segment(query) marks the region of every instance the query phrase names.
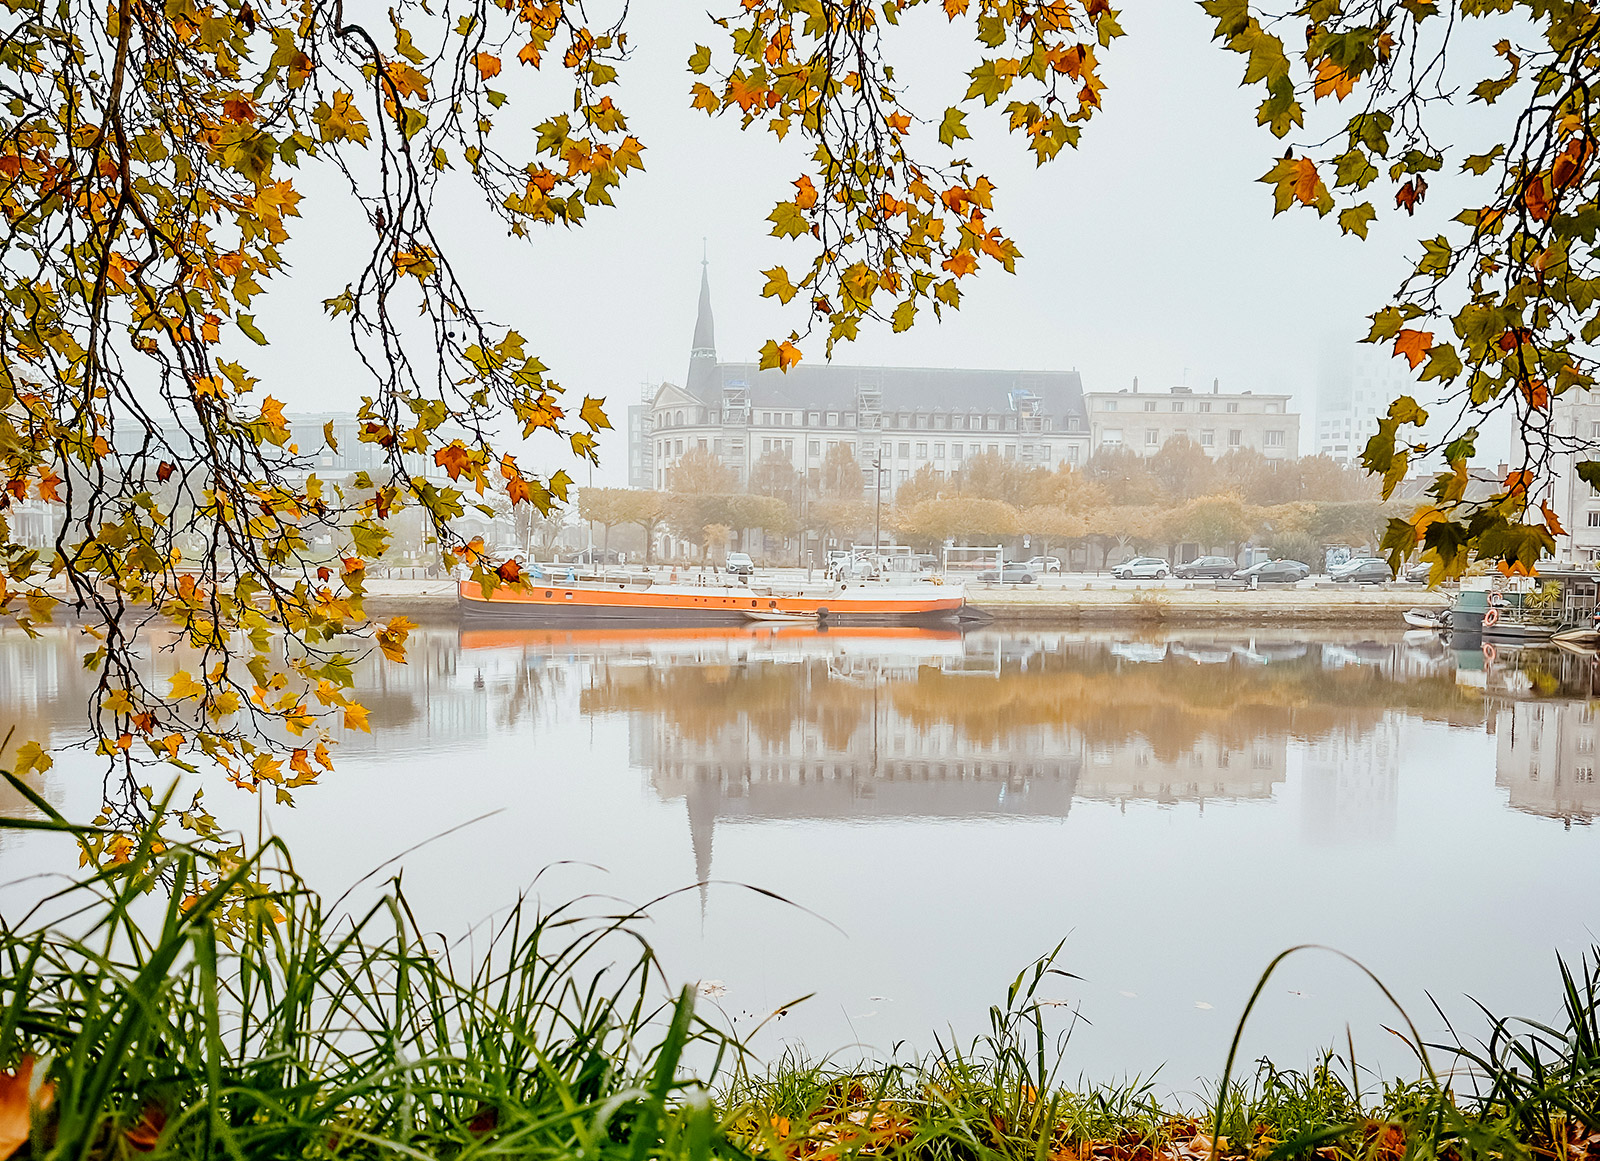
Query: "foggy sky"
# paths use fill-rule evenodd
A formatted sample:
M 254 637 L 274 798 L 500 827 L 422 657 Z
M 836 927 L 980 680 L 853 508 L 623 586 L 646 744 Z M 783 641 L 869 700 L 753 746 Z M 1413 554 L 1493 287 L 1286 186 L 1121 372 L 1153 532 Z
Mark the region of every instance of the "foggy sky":
M 1122 13 L 1126 35 L 1103 53 L 1104 107 L 1087 127 L 1080 148 L 1037 170 L 1021 138 L 1006 135 L 997 107 L 969 113 L 972 160 L 999 186 L 993 215 L 1025 254 L 1013 277 L 992 268 L 964 281 L 965 305 L 936 324 L 926 309 L 906 335 L 863 326 L 861 341 L 836 348 L 835 360 L 850 363 L 1080 370 L 1087 389 L 1199 387 L 1290 392 L 1302 414 L 1301 448 L 1314 450 L 1317 371 L 1335 344 L 1354 342 L 1397 284 L 1425 221 L 1381 217 L 1364 244 L 1306 209 L 1273 218 L 1270 188 L 1256 182 L 1285 146 L 1254 124 L 1259 91 L 1238 88 L 1244 61 L 1210 43 L 1210 21 L 1188 0 L 1135 0 Z M 635 48 L 616 98 L 646 148 L 644 163 L 580 229 L 540 229 L 520 243 L 473 206 L 474 189 L 462 183 L 437 209 L 456 259 L 492 319 L 515 325 L 568 391 L 607 396 L 618 432 L 605 434 L 596 483 L 625 481 L 624 406 L 640 399 L 643 384 L 683 380 L 693 324 L 703 237 L 709 254 L 720 357 L 752 360 L 763 341 L 805 324 L 799 298 L 786 307 L 759 298 L 763 267 L 805 268 L 803 246 L 767 236 L 766 215 L 803 169 L 803 143 L 690 109 L 685 61 L 697 41 L 719 46 L 703 10 L 689 3 L 634 3 L 630 27 Z M 275 346 L 253 353 L 251 367 L 291 411 L 353 406 L 366 387 L 341 328 L 322 317 L 318 304 L 353 278 L 368 239 L 327 177 L 301 171 L 295 181 L 308 195 L 287 255 L 295 270 L 277 282 L 259 312 Z M 972 45 L 950 36 L 934 11 L 903 33 L 916 54 L 896 60 L 919 114 L 936 122 L 975 59 Z M 514 91 L 512 109 L 534 121 L 562 107 L 558 98 L 540 108 Z M 553 471 L 561 450 L 551 441 L 528 466 Z M 819 337 L 802 345 L 808 361 L 824 358 Z

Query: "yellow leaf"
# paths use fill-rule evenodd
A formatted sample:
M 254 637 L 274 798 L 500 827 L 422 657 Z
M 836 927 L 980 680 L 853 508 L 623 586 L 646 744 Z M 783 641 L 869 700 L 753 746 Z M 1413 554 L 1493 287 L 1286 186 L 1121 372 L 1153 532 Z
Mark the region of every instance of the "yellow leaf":
M 30 741 L 18 747 L 14 772 L 20 776 L 34 770 L 42 772 L 53 766 L 53 759 L 38 742 Z
M 205 686 L 198 682 L 186 671 L 179 671 L 170 678 L 170 689 L 169 696 L 176 700 L 198 699 L 205 696 Z
M 357 703 L 350 703 L 345 706 L 343 720 L 344 728 L 349 729 L 358 729 L 370 734 L 371 730 L 367 720 L 369 711 L 363 706 Z
M 580 419 L 593 430 L 613 427 L 602 408 L 604 400 L 587 396 L 580 410 Z

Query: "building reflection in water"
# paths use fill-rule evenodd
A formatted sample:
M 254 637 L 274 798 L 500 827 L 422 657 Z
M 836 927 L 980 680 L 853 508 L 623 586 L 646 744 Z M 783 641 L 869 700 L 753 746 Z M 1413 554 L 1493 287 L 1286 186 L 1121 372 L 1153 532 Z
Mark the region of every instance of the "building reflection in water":
M 1600 813 L 1591 704 L 1597 678 L 1594 660 L 1547 650 L 1451 650 L 1439 641 L 1386 634 L 1319 644 L 1290 633 L 1177 633 L 1158 641 L 1118 641 L 1104 634 L 1057 632 L 956 634 L 904 629 L 821 631 L 796 625 L 651 633 L 419 630 L 413 634 L 406 666 L 367 660 L 357 670 L 357 695 L 370 708 L 374 735 L 353 735 L 343 745 L 352 759 L 404 752 L 459 752 L 497 734 L 530 733 L 575 713 L 596 722 L 615 715 L 627 732 L 629 759 L 661 801 L 684 802 L 699 872 L 708 876 L 716 825 L 816 819 L 1065 819 L 1075 799 L 1117 805 L 1266 801 L 1284 785 L 1298 753 L 1302 830 L 1310 838 L 1339 843 L 1388 841 L 1396 829 L 1402 732 L 1419 719 L 1494 733 L 1499 783 L 1516 809 L 1582 823 Z M 80 739 L 89 690 L 78 635 L 61 628 L 39 636 L 0 635 L 0 696 L 18 736 L 61 745 Z M 158 682 L 184 664 L 153 639 L 148 667 Z

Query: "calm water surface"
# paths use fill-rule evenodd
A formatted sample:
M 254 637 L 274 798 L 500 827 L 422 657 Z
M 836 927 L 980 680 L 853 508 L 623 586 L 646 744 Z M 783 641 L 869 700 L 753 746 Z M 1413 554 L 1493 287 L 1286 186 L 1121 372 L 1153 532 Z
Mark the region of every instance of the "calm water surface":
M 1048 996 L 1083 1014 L 1068 1048 L 1073 1065 L 1096 1079 L 1160 1071 L 1162 1086 L 1188 1092 L 1218 1072 L 1242 1004 L 1269 958 L 1296 942 L 1329 943 L 1363 960 L 1393 988 L 1427 1031 L 1443 1031 L 1427 992 L 1453 1017 L 1470 1018 L 1469 995 L 1499 1009 L 1546 1016 L 1554 1011 L 1554 952 L 1579 953 L 1595 935 L 1600 874 L 1592 662 L 1553 650 L 1486 657 L 1392 634 L 1188 633 L 1136 640 L 1101 634 L 841 630 L 827 633 L 772 626 L 719 633 L 417 632 L 407 666 L 369 662 L 360 682 L 376 733 L 347 740 L 338 770 L 289 809 L 267 807 L 263 825 L 289 839 L 300 870 L 329 897 L 392 856 L 484 814 L 402 858 L 406 888 L 424 921 L 453 936 L 496 914 L 554 863 L 534 889 L 553 903 L 588 891 L 653 904 L 646 929 L 674 979 L 719 981 L 724 1011 L 744 1028 L 808 992 L 755 1041 L 770 1056 L 797 1039 L 816 1053 L 861 1044 L 881 1053 L 978 1031 L 1014 973 L 1065 938 L 1061 964 L 1083 978 L 1053 984 Z M 1348 966 L 1307 956 L 1275 976 L 1246 1047 L 1298 1065 L 1351 1029 L 1362 1061 L 1398 1070 L 1406 1054 L 1382 1026 L 1397 1019 Z M 0 636 L 0 698 L 22 735 L 72 741 L 86 695 L 73 640 L 64 633 L 34 641 Z M 42 780 L 46 794 L 70 815 L 89 817 L 101 791 L 91 760 L 68 755 Z M 51 838 L 0 838 L 0 881 L 76 865 L 71 852 Z M 213 785 L 207 803 L 225 822 L 255 830 L 256 800 Z M 8 911 L 31 888 L 23 883 L 0 894 Z

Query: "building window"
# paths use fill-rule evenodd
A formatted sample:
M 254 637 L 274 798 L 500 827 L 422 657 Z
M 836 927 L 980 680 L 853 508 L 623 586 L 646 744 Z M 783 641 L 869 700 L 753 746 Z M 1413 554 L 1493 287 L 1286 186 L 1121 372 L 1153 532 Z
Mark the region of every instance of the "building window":
M 1600 438 L 1600 422 L 1591 422 L 1589 425 L 1589 434 L 1591 438 Z
M 697 440 L 698 449 L 704 452 L 707 448 L 707 441 L 704 437 Z
M 1075 415 L 1071 415 L 1067 417 L 1067 430 L 1074 433 L 1080 429 L 1080 424 L 1079 417 Z
M 933 458 L 936 460 L 943 460 L 945 455 L 945 444 L 941 443 L 933 443 Z
M 1145 401 L 1143 405 L 1143 410 L 1146 412 L 1153 412 L 1157 410 L 1157 405 L 1155 401 Z
M 1280 448 L 1285 446 L 1284 431 L 1280 430 L 1269 430 L 1264 433 L 1264 445 L 1268 447 L 1276 447 Z
M 773 441 L 769 438 L 763 440 L 763 452 L 770 452 L 772 449 L 772 445 Z
M 1238 447 L 1242 445 L 1242 432 L 1238 429 L 1231 429 L 1228 434 L 1228 445 L 1231 447 Z
M 1102 429 L 1101 438 L 1102 445 L 1117 446 L 1121 446 L 1123 441 L 1123 433 L 1121 429 Z
M 1005 459 L 1009 461 L 1016 459 L 1016 446 L 1007 444 L 1004 449 Z
M 713 441 L 713 453 L 717 455 L 721 455 L 723 448 L 723 442 L 720 438 Z
M 1050 445 L 1044 444 L 1039 447 L 1040 458 L 1046 461 L 1050 460 L 1051 456 L 1051 450 Z
M 1113 399 L 1101 401 L 1100 409 L 1104 411 L 1113 412 L 1117 410 L 1117 401 Z
M 1070 464 L 1075 464 L 1078 462 L 1079 452 L 1077 445 L 1069 445 L 1066 449 L 1066 462 Z
M 1587 521 L 1589 527 L 1600 527 L 1600 511 L 1591 511 L 1587 513 Z
M 1270 414 L 1277 414 L 1282 412 L 1282 404 L 1275 402 L 1269 402 L 1266 406 L 1266 412 Z
M 923 413 L 918 413 L 915 417 L 915 426 L 919 429 L 927 429 L 929 425 L 929 418 L 927 414 Z
M 1214 446 L 1214 438 L 1215 434 L 1214 430 L 1201 430 L 1199 440 L 1201 448 L 1210 448 Z
M 818 426 L 820 422 L 820 413 L 816 412 L 809 412 L 807 420 L 809 426 Z
M 832 412 L 828 412 L 826 415 L 826 425 L 830 427 L 834 427 L 838 426 L 838 413 Z
M 1197 404 L 1197 410 L 1202 413 L 1209 413 L 1211 410 L 1211 403 L 1208 401 L 1202 401 Z
M 814 440 L 808 441 L 808 454 L 811 456 L 820 456 L 820 441 Z
M 897 472 L 897 482 L 901 484 L 905 483 L 908 479 L 910 474 L 908 470 L 902 469 Z
M 1146 447 L 1154 447 L 1159 446 L 1160 440 L 1160 434 L 1158 429 L 1146 429 L 1144 442 Z
M 1180 413 L 1184 411 L 1184 403 L 1180 400 L 1175 400 L 1172 404 L 1172 411 L 1175 413 Z
M 998 454 L 999 449 L 998 445 L 993 444 L 989 444 L 987 450 L 989 455 L 993 456 Z
M 951 452 L 953 460 L 960 461 L 963 457 L 963 445 L 954 443 L 951 447 Z
M 901 442 L 898 446 L 898 456 L 901 458 L 909 458 L 910 452 L 910 444 L 907 442 Z
M 926 458 L 928 445 L 919 441 L 916 445 L 915 453 L 917 458 L 922 459 Z
M 1225 409 L 1227 413 L 1237 413 L 1239 409 L 1239 405 L 1237 401 L 1226 402 Z
M 854 427 L 856 424 L 856 415 L 852 412 L 848 412 L 844 414 L 844 425 L 847 427 Z
M 683 440 L 677 440 L 675 443 L 675 453 L 682 456 L 684 449 L 684 444 Z

